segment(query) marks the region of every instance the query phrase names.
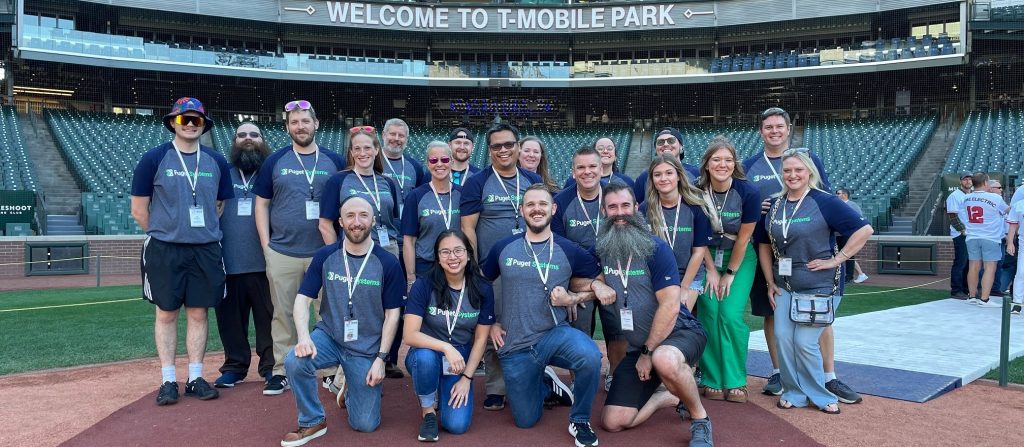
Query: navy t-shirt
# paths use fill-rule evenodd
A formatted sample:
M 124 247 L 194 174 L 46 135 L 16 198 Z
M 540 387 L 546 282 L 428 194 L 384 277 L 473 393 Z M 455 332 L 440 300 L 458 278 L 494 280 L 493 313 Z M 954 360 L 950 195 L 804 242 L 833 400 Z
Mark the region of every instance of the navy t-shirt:
M 477 325 L 493 325 L 496 320 L 494 309 L 494 299 L 491 286 L 484 281 L 479 281 L 478 285 L 481 295 L 479 299 L 481 304 L 477 307 L 471 306 L 469 295 L 463 295 L 462 304 L 457 310 L 439 308 L 437 296 L 428 280 L 424 278 L 418 278 L 411 288 L 406 306 L 406 313 L 423 317 L 421 332 L 436 339 L 450 343 L 455 346 L 471 346 Z M 459 296 L 461 291 L 449 288 L 450 299 L 453 307 L 459 303 Z M 454 318 L 454 328 L 449 336 L 448 325 Z
M 497 241 L 509 236 L 515 228 L 525 231 L 525 224 L 518 210 L 524 192 L 530 185 L 543 181 L 537 174 L 518 168 L 516 176 L 506 178 L 496 175 L 492 167 L 488 166 L 482 171 L 470 177 L 462 189 L 460 212 L 462 217 L 479 214 L 476 229 L 476 251 L 480 257 L 486 255 Z
M 756 223 L 761 217 L 761 200 L 757 189 L 750 183 L 744 180 L 733 179 L 730 189 L 723 193 L 712 191 L 713 201 L 710 205 L 716 208 L 721 206 L 722 233 L 736 235 L 739 231 L 741 224 Z M 720 234 L 713 234 L 712 241 L 707 245 L 727 250 L 732 249 L 735 241 Z
M 263 163 L 256 179 L 253 191 L 260 197 L 271 200 L 270 209 L 270 248 L 277 252 L 288 256 L 302 258 L 311 257 L 324 243 L 318 227 L 319 223 L 318 218 L 306 219 L 306 202 L 310 200 L 319 202 L 328 178 L 335 173 L 344 169 L 346 162 L 340 155 L 324 147 L 319 147 L 319 156 L 315 153 L 298 155 L 290 145 L 276 151 Z M 308 182 L 307 174 L 312 176 L 312 184 Z
M 460 228 L 460 217 L 461 187 L 457 185 L 452 185 L 449 191 L 435 194 L 429 182 L 414 189 L 406 199 L 405 211 L 402 217 L 401 228 L 402 235 L 416 237 L 415 254 L 416 259 L 430 262 L 434 262 L 434 244 L 438 236 L 442 231 Z M 449 215 L 449 223 L 445 224 L 445 215 Z
M 659 205 L 665 225 L 665 232 L 668 236 L 667 242 L 671 248 L 681 276 L 683 275 L 692 255 L 692 248 L 697 247 L 706 247 L 711 241 L 713 236 L 710 221 L 699 205 L 688 205 L 684 202 L 681 206 L 665 207 Z M 640 211 L 642 215 L 647 216 L 649 203 L 640 204 Z
M 180 160 L 172 142 L 167 142 L 147 151 L 140 160 L 133 173 L 131 196 L 150 198 L 147 235 L 164 242 L 190 244 L 203 244 L 221 241 L 222 235 L 217 210 L 217 203 L 234 197 L 228 163 L 223 156 L 210 148 L 203 146 L 196 152 L 189 154 L 183 153 Z M 196 204 L 203 210 L 204 227 L 192 227 L 189 209 Z M 188 178 L 195 178 L 195 203 L 192 187 Z
M 766 157 L 763 151 L 755 154 L 743 161 L 742 165 L 747 178 L 758 190 L 762 201 L 780 193 L 783 189 L 782 173 L 782 157 Z M 821 175 L 822 186 L 825 190 L 832 191 L 827 173 L 819 157 L 813 151 L 808 154 Z
M 266 271 L 264 256 L 255 224 L 254 213 L 255 199 L 251 189 L 254 180 L 255 172 L 247 174 L 244 182 L 238 169 L 232 167 L 230 171 L 232 184 L 235 192 L 235 198 L 224 201 L 223 213 L 220 218 L 220 222 L 223 233 L 222 248 L 225 274 L 238 274 L 256 272 L 262 272 Z M 240 200 L 249 202 L 247 215 L 239 215 L 239 208 L 238 204 Z
M 551 225 L 552 231 L 588 249 L 594 248 L 596 244 L 596 239 L 602 220 L 601 211 L 602 195 L 600 189 L 596 198 L 589 200 L 583 199 L 581 203 L 576 184 L 560 192 L 554 197 L 556 209 Z
M 342 201 L 351 196 L 360 196 L 370 203 L 373 209 L 376 221 L 375 225 L 383 225 L 388 233 L 389 242 L 401 246 L 402 242 L 399 231 L 400 222 L 399 217 L 399 194 L 397 186 L 391 178 L 375 173 L 371 176 L 361 176 L 350 170 L 345 170 L 331 176 L 326 183 L 320 203 L 320 217 L 336 223 L 340 216 L 340 206 Z M 380 243 L 378 232 L 371 228 L 371 237 L 376 243 Z
M 644 171 L 636 177 L 633 188 L 637 203 L 641 203 L 646 200 L 647 186 L 649 174 L 648 171 Z M 692 183 L 696 183 L 697 180 L 700 174 L 699 168 L 684 162 L 682 162 L 683 167 L 689 177 Z

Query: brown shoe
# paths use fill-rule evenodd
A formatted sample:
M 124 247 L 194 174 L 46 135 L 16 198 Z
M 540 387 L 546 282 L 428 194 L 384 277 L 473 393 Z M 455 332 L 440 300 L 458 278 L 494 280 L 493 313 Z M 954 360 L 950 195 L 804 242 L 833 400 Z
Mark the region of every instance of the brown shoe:
M 327 430 L 326 420 L 319 424 L 309 427 L 299 427 L 294 431 L 286 434 L 280 444 L 283 447 L 290 447 L 301 446 L 316 438 L 326 434 Z
M 729 389 L 726 394 L 725 400 L 730 402 L 743 403 L 747 402 L 748 393 L 746 387 L 739 388 Z
M 710 400 L 716 400 L 720 401 L 725 399 L 725 394 L 722 389 L 718 389 L 707 387 L 705 393 L 705 397 Z

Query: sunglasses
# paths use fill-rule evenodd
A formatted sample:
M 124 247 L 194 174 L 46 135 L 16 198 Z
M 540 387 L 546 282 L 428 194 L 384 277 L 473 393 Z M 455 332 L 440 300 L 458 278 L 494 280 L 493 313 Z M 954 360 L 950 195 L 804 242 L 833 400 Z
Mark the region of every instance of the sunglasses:
M 178 124 L 184 126 L 188 125 L 192 125 L 196 127 L 203 127 L 205 123 L 204 118 L 200 116 L 182 115 L 178 115 L 174 117 L 173 121 Z
M 297 100 L 289 102 L 285 105 L 285 111 L 290 112 L 297 109 L 304 110 L 308 110 L 312 109 L 311 103 L 306 100 Z
M 675 144 L 678 140 L 674 137 L 668 137 L 670 138 L 659 139 L 655 141 L 655 145 L 657 146 L 670 145 Z
M 260 138 L 261 136 L 260 132 L 256 132 L 250 131 L 252 132 L 237 132 L 236 137 L 240 139 L 248 137 L 254 139 Z
M 804 154 L 809 153 L 809 149 L 807 148 L 793 148 L 787 150 L 783 152 L 783 156 L 792 156 L 798 154 Z
M 371 133 L 375 132 L 375 128 L 371 126 L 356 126 L 349 129 L 349 133 L 356 133 L 362 131 Z
M 508 142 L 491 144 L 488 146 L 491 151 L 497 151 L 502 149 L 509 150 L 514 149 L 518 142 L 512 141 Z
M 447 164 L 450 162 L 450 158 L 446 156 L 440 158 L 436 157 L 432 157 L 428 158 L 428 161 L 431 165 L 439 163 Z

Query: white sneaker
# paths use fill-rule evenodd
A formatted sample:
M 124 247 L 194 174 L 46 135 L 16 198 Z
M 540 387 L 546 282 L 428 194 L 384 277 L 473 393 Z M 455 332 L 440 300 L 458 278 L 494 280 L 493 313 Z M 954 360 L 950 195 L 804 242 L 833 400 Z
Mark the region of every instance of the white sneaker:
M 978 305 L 980 302 L 980 300 L 976 298 L 972 297 L 970 298 L 968 298 L 965 302 L 965 304 L 972 305 Z
M 546 366 L 543 373 L 548 377 L 551 383 L 553 393 L 564 406 L 571 406 L 574 402 L 574 396 L 571 388 L 563 382 L 560 379 L 555 372 L 550 366 Z
M 857 283 L 861 283 L 865 281 L 869 278 L 867 274 L 862 273 L 855 278 L 854 278 L 853 282 Z
M 976 304 L 981 307 L 990 308 L 996 308 L 1002 306 L 1001 302 L 996 302 L 996 300 L 992 298 L 988 299 L 990 300 L 985 301 L 978 299 Z
M 1022 304 L 1013 304 L 1010 311 L 1011 315 L 1021 315 L 1022 308 Z

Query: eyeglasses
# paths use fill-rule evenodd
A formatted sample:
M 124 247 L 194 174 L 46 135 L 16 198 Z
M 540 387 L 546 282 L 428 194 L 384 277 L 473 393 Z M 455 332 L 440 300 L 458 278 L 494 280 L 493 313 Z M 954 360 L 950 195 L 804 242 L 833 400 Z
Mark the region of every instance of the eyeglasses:
M 252 132 L 237 132 L 236 137 L 240 139 L 248 137 L 253 139 L 260 138 L 261 134 L 258 132 L 254 132 L 250 131 Z
M 677 139 L 674 137 L 668 137 L 670 138 L 658 139 L 655 142 L 656 147 L 657 146 L 672 145 L 676 143 Z
M 290 112 L 297 109 L 304 110 L 308 110 L 312 109 L 311 103 L 306 100 L 297 100 L 289 102 L 285 105 L 285 111 Z
M 349 129 L 349 134 L 360 132 L 360 131 L 372 133 L 375 132 L 375 128 L 371 126 L 357 126 Z
M 507 150 L 511 150 L 515 148 L 517 142 L 513 141 L 507 141 L 509 142 L 491 144 L 488 146 L 491 151 L 497 151 L 503 149 Z
M 183 126 L 192 125 L 196 127 L 203 127 L 205 123 L 204 118 L 200 116 L 184 115 L 176 115 L 173 120 L 176 123 Z
M 439 257 L 448 258 L 453 257 L 462 257 L 467 253 L 467 249 L 463 247 L 457 247 L 453 249 L 444 249 L 438 250 Z
M 798 154 L 805 154 L 809 153 L 809 149 L 807 148 L 792 148 L 783 152 L 783 156 L 788 157 L 788 156 L 792 156 Z
M 428 158 L 428 161 L 431 165 L 439 163 L 447 164 L 450 162 L 450 158 L 446 156 L 440 158 L 436 157 L 432 157 Z

